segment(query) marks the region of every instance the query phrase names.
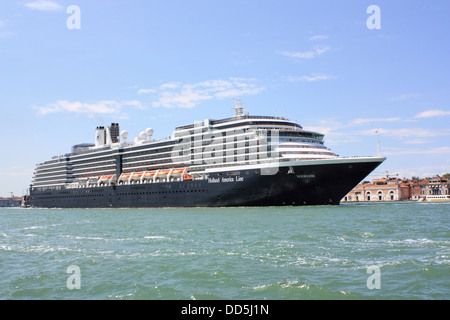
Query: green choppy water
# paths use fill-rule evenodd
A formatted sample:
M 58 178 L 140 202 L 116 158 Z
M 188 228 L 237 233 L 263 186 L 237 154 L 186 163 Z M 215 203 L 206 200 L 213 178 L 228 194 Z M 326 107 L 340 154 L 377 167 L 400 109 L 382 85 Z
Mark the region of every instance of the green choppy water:
M 450 299 L 450 203 L 433 203 L 399 202 L 400 203 L 351 204 L 334 207 L 232 208 L 203 209 L 36 209 L 0 208 L 0 299 L 249 299 Z M 74 265 L 79 268 L 79 277 L 70 283 L 80 285 L 79 289 L 69 289 L 67 279 L 78 274 L 67 273 L 67 268 Z M 368 278 L 377 274 L 368 273 L 368 267 L 378 267 L 377 279 L 371 278 L 370 283 L 379 283 L 380 289 L 368 289 Z

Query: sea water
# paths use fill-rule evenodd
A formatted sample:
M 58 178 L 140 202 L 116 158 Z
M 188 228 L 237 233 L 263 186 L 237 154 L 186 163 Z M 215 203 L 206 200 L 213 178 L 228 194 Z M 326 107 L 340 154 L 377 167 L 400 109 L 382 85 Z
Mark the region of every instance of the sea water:
M 148 209 L 42 209 L 0 208 L 0 299 L 169 299 L 173 300 L 254 299 L 292 300 L 301 299 L 450 299 L 450 203 L 393 202 L 372 204 L 346 204 L 338 206 L 298 207 Z

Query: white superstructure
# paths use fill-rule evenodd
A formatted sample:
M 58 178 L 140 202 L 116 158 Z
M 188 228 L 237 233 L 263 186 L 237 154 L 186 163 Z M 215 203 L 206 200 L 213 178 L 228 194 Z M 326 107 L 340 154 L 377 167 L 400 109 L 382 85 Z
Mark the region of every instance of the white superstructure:
M 73 147 L 72 153 L 66 154 L 37 165 L 33 178 L 32 187 L 38 190 L 98 186 L 108 184 L 156 182 L 174 179 L 201 179 L 206 177 L 205 173 L 224 168 L 250 166 L 279 162 L 338 159 L 337 155 L 324 146 L 324 135 L 316 132 L 304 130 L 300 125 L 283 117 L 252 116 L 245 113 L 238 103 L 235 108 L 236 113 L 235 117 L 219 120 L 206 120 L 176 128 L 171 138 L 160 140 L 153 140 L 154 129 L 149 128 L 143 131 L 131 142 L 127 142 L 129 132 L 123 131 L 119 134 L 119 124 L 112 124 L 109 128 L 98 127 L 95 132 L 95 144 L 82 144 Z

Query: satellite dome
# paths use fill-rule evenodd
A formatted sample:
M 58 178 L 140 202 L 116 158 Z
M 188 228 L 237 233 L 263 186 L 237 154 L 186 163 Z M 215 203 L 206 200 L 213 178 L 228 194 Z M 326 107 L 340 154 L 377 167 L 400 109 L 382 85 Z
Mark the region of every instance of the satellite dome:
M 126 140 L 128 137 L 128 132 L 125 130 L 124 129 L 121 133 L 121 135 L 122 139 Z
M 151 128 L 147 128 L 146 131 L 146 133 L 149 138 L 152 137 L 152 136 L 154 132 L 155 131 Z
M 140 132 L 139 137 L 141 140 L 145 140 L 147 136 L 146 132 L 145 131 L 141 131 L 143 132 Z

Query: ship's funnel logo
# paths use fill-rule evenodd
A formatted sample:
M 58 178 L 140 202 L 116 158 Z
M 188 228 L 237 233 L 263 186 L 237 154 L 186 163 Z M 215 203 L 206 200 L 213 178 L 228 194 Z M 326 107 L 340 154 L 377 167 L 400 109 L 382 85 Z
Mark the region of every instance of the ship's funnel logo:
M 279 130 L 273 129 L 259 129 L 255 132 L 249 132 L 244 129 L 231 129 L 226 131 L 210 130 L 204 127 L 197 126 L 193 128 L 191 134 L 179 139 L 172 151 L 171 155 L 171 159 L 173 163 L 192 166 L 218 167 L 225 167 L 235 165 L 260 165 L 262 175 L 273 175 L 278 172 L 279 162 L 279 154 L 278 150 L 279 140 Z

